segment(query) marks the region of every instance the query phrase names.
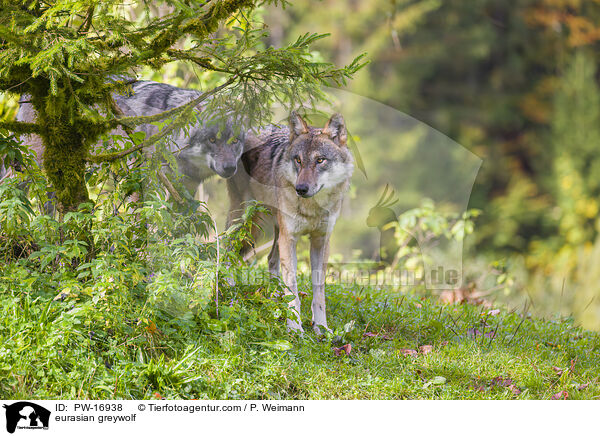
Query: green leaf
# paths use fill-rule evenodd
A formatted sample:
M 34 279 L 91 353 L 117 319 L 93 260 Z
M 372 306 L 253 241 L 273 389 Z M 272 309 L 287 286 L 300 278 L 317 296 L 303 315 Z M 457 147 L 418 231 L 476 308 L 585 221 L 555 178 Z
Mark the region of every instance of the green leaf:
M 442 385 L 446 383 L 447 381 L 445 377 L 441 376 L 435 376 L 435 377 L 427 382 L 423 385 L 423 389 L 425 389 L 432 385 Z
M 267 342 L 261 342 L 255 343 L 261 345 L 262 345 L 268 348 L 274 349 L 280 351 L 285 351 L 289 350 L 293 348 L 292 344 L 288 341 L 286 340 L 278 339 L 273 341 Z

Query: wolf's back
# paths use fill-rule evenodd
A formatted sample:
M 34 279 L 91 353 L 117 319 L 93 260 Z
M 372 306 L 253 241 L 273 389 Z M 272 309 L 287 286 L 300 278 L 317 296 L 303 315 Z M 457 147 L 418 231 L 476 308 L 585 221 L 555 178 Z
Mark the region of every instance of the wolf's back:
M 268 125 L 253 134 L 247 134 L 245 146 L 245 151 L 241 158 L 246 174 L 250 177 L 266 185 L 273 186 L 275 181 L 271 179 L 274 177 L 273 170 L 281 161 L 285 149 L 289 144 L 289 130 L 286 126 Z
M 127 115 L 150 115 L 159 113 L 182 105 L 201 95 L 200 91 L 178 88 L 167 84 L 150 81 L 137 81 L 131 85 L 131 94 L 117 94 L 114 96 L 117 104 Z

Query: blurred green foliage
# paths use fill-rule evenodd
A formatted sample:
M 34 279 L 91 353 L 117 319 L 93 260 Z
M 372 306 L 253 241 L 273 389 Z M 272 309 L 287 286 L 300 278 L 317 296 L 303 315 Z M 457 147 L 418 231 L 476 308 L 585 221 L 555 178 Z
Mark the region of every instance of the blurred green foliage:
M 374 99 L 423 121 L 484 159 L 468 205 L 483 211 L 471 241 L 473 264 L 478 256 L 506 260 L 519 278 L 518 296 L 536 301 L 536 308 L 546 313 L 556 310 L 574 315 L 588 327 L 600 328 L 600 284 L 591 278 L 599 275 L 600 265 L 594 267 L 588 262 L 597 244 L 599 225 L 598 221 L 600 112 L 598 88 L 598 42 L 600 38 L 600 3 L 575 0 L 462 1 L 398 0 L 351 1 L 325 0 L 318 3 L 300 2 L 283 10 L 269 9 L 265 19 L 271 31 L 270 43 L 279 47 L 300 29 L 332 34 L 315 46 L 322 58 L 345 62 L 365 50 L 371 62 L 345 89 Z M 390 169 L 389 161 L 396 160 L 400 170 L 413 143 L 392 146 L 382 137 L 378 149 L 362 148 L 360 153 Z M 416 197 L 432 175 L 413 173 L 408 179 Z M 412 197 L 409 188 L 403 197 Z

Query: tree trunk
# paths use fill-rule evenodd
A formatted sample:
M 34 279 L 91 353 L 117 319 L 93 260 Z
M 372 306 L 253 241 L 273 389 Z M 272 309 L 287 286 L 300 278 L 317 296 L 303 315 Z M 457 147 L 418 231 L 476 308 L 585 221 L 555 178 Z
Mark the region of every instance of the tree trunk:
M 78 122 L 77 114 L 73 117 L 69 117 L 69 112 L 64 98 L 59 97 L 51 97 L 52 104 L 40 105 L 40 101 L 34 97 L 32 100 L 38 116 L 37 121 L 42 129 L 40 133 L 44 146 L 43 161 L 44 171 L 54 193 L 55 191 L 56 205 L 59 215 L 60 228 L 59 228 L 61 243 L 65 237 L 63 223 L 64 215 L 69 212 L 77 211 L 81 204 L 89 201 L 89 195 L 85 181 L 86 157 L 88 149 L 87 141 L 83 134 L 84 130 Z M 91 233 L 91 219 L 88 225 L 78 229 L 74 233 L 70 232 L 68 238 L 77 239 L 86 243 L 87 247 L 87 259 L 93 258 L 93 239 Z M 82 260 L 72 259 L 76 263 Z
M 72 211 L 76 211 L 79 205 L 90 200 L 85 181 L 85 162 L 86 150 L 81 137 L 71 129 L 68 133 L 59 138 L 55 135 L 44 139 L 45 146 L 44 157 L 44 169 L 47 177 L 55 191 L 58 211 L 62 214 Z
M 76 211 L 79 205 L 90 200 L 85 181 L 85 171 L 87 148 L 86 141 L 82 134 L 83 128 L 77 124 L 78 119 L 77 115 L 71 119 L 68 115 L 69 111 L 64 97 L 51 97 L 51 104 L 45 104 L 34 97 L 32 101 L 37 113 L 37 122 L 42 128 L 41 137 L 44 144 L 43 164 L 45 173 L 55 193 L 59 213 L 64 214 L 71 211 Z

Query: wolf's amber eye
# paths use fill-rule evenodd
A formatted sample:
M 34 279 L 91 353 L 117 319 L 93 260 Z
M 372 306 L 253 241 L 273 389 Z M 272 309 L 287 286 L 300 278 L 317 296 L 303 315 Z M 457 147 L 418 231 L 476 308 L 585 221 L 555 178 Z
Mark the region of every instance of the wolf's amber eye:
M 301 164 L 301 160 L 297 155 L 294 159 L 296 163 L 300 165 Z
M 317 164 L 321 164 L 321 163 L 325 162 L 326 159 L 324 158 L 318 158 L 316 161 Z
M 216 138 L 214 137 L 210 137 L 209 140 L 211 143 L 215 143 L 216 142 Z

